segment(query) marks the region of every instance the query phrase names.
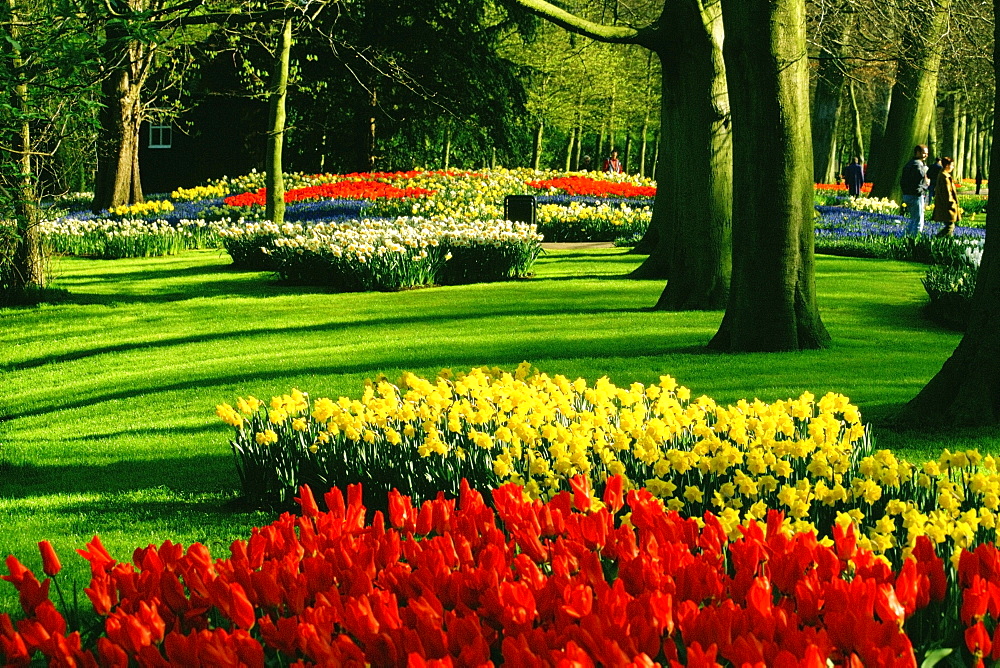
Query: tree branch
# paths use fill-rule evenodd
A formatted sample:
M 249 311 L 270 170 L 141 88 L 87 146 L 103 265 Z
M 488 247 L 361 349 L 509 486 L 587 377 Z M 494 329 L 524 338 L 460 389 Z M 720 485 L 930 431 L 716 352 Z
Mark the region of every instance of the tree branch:
M 609 26 L 584 19 L 558 7 L 545 0 L 507 0 L 571 32 L 602 42 L 610 43 L 647 45 L 649 36 L 656 31 L 653 27 L 648 27 L 639 29 L 623 26 Z

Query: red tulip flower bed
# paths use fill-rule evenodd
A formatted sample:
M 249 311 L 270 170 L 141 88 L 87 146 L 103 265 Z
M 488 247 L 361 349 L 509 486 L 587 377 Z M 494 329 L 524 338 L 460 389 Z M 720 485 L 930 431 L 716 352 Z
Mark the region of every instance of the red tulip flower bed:
M 381 181 L 369 180 L 344 180 L 336 182 L 320 184 L 286 191 L 284 198 L 285 203 L 325 199 L 394 199 L 432 195 L 435 191 L 417 187 L 401 188 Z M 224 203 L 231 206 L 246 206 L 257 205 L 264 206 L 266 202 L 266 188 L 261 188 L 254 192 L 247 192 L 225 198 Z
M 20 666 L 44 656 L 52 665 L 111 666 L 411 665 L 614 666 L 686 665 L 691 666 L 826 666 L 828 658 L 838 665 L 916 666 L 914 649 L 903 625 L 924 612 L 939 629 L 948 590 L 944 564 L 925 537 L 899 571 L 856 545 L 853 528 L 835 528 L 833 545 L 822 545 L 813 534 L 790 534 L 774 510 L 765 524 L 749 523 L 734 542 L 711 513 L 701 521 L 669 512 L 646 490 L 630 491 L 623 500 L 620 477 L 609 480 L 602 504 L 592 499 L 581 478 L 575 478 L 573 495 L 563 491 L 547 504 L 526 500 L 519 487 L 509 484 L 493 492 L 495 510 L 464 483 L 458 502 L 440 497 L 417 508 L 395 491 L 388 498 L 388 527 L 381 512 L 368 525 L 360 487 L 349 487 L 347 503 L 337 488 L 324 496 L 327 511 L 321 511 L 307 487 L 301 492 L 301 517 L 287 514 L 232 545 L 228 559 L 214 559 L 200 543 L 187 549 L 169 542 L 136 550 L 130 563 L 117 562 L 96 538 L 78 553 L 90 562 L 92 580 L 84 590 L 98 616 L 72 633 L 49 597 L 50 578 L 41 582 L 13 556 L 8 558 L 9 580 L 19 591 L 25 618 L 17 621 L 0 614 L 0 664 Z M 960 613 L 972 659 L 991 655 L 992 639 L 982 620 L 997 619 L 1000 606 L 1000 556 L 991 544 L 963 555 L 958 577 L 965 596 Z M 54 551 L 42 543 L 43 571 L 53 577 L 61 570 Z
M 817 190 L 821 190 L 840 191 L 847 192 L 848 188 L 846 184 L 814 184 L 814 188 Z M 860 191 L 863 193 L 869 193 L 872 188 L 872 183 L 866 182 L 861 185 Z
M 625 182 L 617 182 L 578 176 L 571 176 L 528 182 L 529 186 L 540 190 L 555 189 L 560 190 L 571 196 L 630 197 L 654 197 L 656 193 L 656 188 L 652 186 L 639 186 Z

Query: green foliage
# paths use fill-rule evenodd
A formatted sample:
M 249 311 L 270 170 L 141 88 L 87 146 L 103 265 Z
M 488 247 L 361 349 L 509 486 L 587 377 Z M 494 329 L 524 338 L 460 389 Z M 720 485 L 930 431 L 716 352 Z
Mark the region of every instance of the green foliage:
M 17 269 L 14 262 L 14 257 L 18 235 L 15 227 L 4 221 L 0 221 L 0 306 L 8 305 L 14 302 L 17 297 L 15 293 L 18 283 L 15 279 L 15 273 Z
M 975 290 L 982 252 L 981 246 L 967 243 L 960 240 L 946 239 L 952 243 L 942 245 L 922 281 L 930 300 L 927 309 L 928 317 L 944 326 L 961 331 L 965 329 L 969 320 L 972 298 Z
M 840 256 L 900 260 L 926 264 L 939 263 L 949 263 L 964 254 L 966 247 L 962 240 L 951 238 L 942 238 L 923 235 L 917 237 L 873 235 L 857 238 L 832 238 L 828 237 L 816 239 L 816 252 Z

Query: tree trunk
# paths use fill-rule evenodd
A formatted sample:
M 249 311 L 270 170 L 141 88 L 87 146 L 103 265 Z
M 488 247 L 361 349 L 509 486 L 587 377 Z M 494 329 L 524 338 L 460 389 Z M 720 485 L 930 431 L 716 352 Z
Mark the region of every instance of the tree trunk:
M 536 170 L 540 169 L 543 147 L 544 122 L 540 120 L 536 123 L 533 142 L 533 150 L 531 167 Z
M 901 201 L 900 178 L 903 166 L 913 154 L 914 146 L 927 141 L 929 123 L 936 100 L 938 74 L 942 50 L 936 40 L 946 33 L 950 0 L 930 0 L 919 9 L 914 9 L 901 45 L 901 56 L 884 138 L 879 160 L 871 169 L 873 185 L 871 196 Z
M 722 55 L 723 30 L 722 5 L 718 0 L 699 2 L 679 2 L 666 5 L 661 23 L 671 28 L 669 45 L 664 44 L 664 53 L 685 53 L 685 57 L 674 62 L 663 61 L 661 124 L 666 156 L 656 174 L 659 195 L 656 200 L 651 225 L 658 225 L 659 239 L 655 249 L 633 275 L 651 274 L 656 268 L 669 280 L 655 307 L 662 310 L 710 310 L 723 308 L 728 300 L 732 267 L 733 161 L 725 64 Z
M 285 208 L 282 153 L 286 119 L 286 99 L 292 39 L 292 17 L 286 17 L 283 22 L 275 57 L 269 100 L 268 163 L 265 184 L 267 194 L 266 201 L 266 217 L 277 225 L 283 224 Z
M 729 302 L 720 329 L 709 344 L 712 348 L 735 352 L 798 350 L 824 347 L 830 340 L 816 305 L 814 260 L 812 158 L 809 118 L 809 85 L 806 45 L 806 21 L 804 0 L 772 0 L 768 2 L 748 2 L 744 0 L 722 0 L 726 39 L 724 48 L 732 109 L 734 163 L 744 167 L 733 172 L 733 268 Z M 759 164 L 765 155 L 771 178 L 765 180 L 754 166 Z
M 916 396 L 894 418 L 902 426 L 982 426 L 1000 424 L 1000 259 L 997 255 L 1000 231 L 1000 198 L 990 198 L 986 220 L 987 231 L 984 250 L 972 301 L 970 319 L 964 336 L 956 349 L 940 370 Z M 998 158 L 997 121 L 994 117 L 992 132 L 992 158 Z M 1000 78 L 1000 54 L 993 52 L 994 73 Z M 1000 109 L 1000 87 L 995 91 L 994 109 Z M 1000 23 L 994 27 L 995 39 L 1000 39 Z M 994 11 L 1000 14 L 1000 0 L 994 0 Z
M 138 165 L 139 133 L 142 120 L 141 92 L 153 59 L 154 49 L 136 41 L 129 36 L 121 21 L 108 21 L 105 30 L 106 39 L 102 51 L 103 60 L 111 69 L 100 85 L 102 107 L 98 115 L 99 127 L 97 143 L 97 173 L 95 181 L 95 194 L 92 206 L 94 211 L 141 202 L 143 197 Z
M 851 25 L 848 20 L 836 20 L 836 27 L 825 29 L 821 36 L 820 59 L 812 109 L 813 179 L 815 183 L 832 183 L 837 172 L 836 149 L 836 132 L 841 114 L 845 76 L 845 68 L 843 57 L 846 52 L 846 41 L 849 35 Z
M 573 159 L 573 167 L 575 171 L 580 170 L 581 164 L 582 148 L 584 140 L 584 129 L 578 114 L 577 122 L 575 127 L 576 135 L 576 140 Z
M 22 54 L 20 50 L 19 33 L 20 18 L 14 0 L 6 0 L 10 18 L 6 26 L 5 45 L 17 82 L 8 98 L 16 120 L 16 129 L 13 134 L 13 166 L 12 184 L 13 214 L 18 237 L 14 250 L 9 288 L 15 294 L 23 292 L 27 289 L 45 287 L 44 257 L 38 232 L 38 213 L 31 157 L 31 140 L 28 85 L 24 78 Z
M 646 166 L 648 141 L 647 137 L 649 128 L 649 112 L 647 106 L 640 132 L 639 166 L 639 176 L 643 179 L 646 175 Z
M 866 172 L 866 180 L 871 180 L 869 175 L 881 159 L 883 152 L 882 147 L 888 115 L 891 108 L 892 94 L 892 87 L 889 82 L 879 79 L 876 83 L 875 98 L 872 111 L 872 122 L 868 144 L 869 148 L 868 165 Z
M 932 105 L 928 128 L 928 136 L 927 143 L 929 152 L 929 156 L 940 156 L 939 149 L 937 128 L 938 114 L 938 107 L 936 102 Z
M 660 149 L 661 141 L 660 142 L 662 133 L 658 130 L 655 134 L 654 149 L 653 162 L 652 166 L 651 173 L 655 175 L 657 171 L 659 160 Z
M 852 151 L 856 157 L 860 158 L 861 164 L 865 164 L 865 150 L 862 121 L 857 102 L 853 81 L 849 83 L 848 93 L 851 105 L 852 115 L 853 144 Z
M 445 124 L 444 131 L 442 155 L 442 160 L 443 170 L 447 171 L 450 167 L 450 157 L 452 133 L 452 124 L 449 119 Z
M 623 173 L 630 173 L 630 167 L 632 159 L 632 155 L 633 137 L 630 131 L 626 137 L 624 153 L 622 160 Z
M 953 176 L 956 181 L 960 180 L 964 177 L 966 169 L 966 147 L 968 124 L 968 114 L 964 109 L 960 116 L 958 125 L 957 136 L 954 173 Z
M 564 171 L 568 172 L 572 170 L 572 162 L 576 137 L 576 128 L 574 127 L 570 129 L 568 134 L 566 152 L 565 158 Z
M 961 178 L 973 178 L 976 168 L 975 159 L 976 119 L 970 115 L 966 120 L 965 144 L 964 157 L 964 167 Z

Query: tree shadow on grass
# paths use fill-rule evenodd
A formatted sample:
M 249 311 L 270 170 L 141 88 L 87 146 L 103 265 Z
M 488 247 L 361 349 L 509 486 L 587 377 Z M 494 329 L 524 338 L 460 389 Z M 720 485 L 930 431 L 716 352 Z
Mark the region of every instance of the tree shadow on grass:
M 636 357 L 650 357 L 687 352 L 694 354 L 707 353 L 699 345 L 667 339 L 656 333 L 646 335 L 632 334 L 621 339 L 617 345 L 611 345 L 604 339 L 583 339 L 573 342 L 553 341 L 527 347 L 516 340 L 508 340 L 487 350 L 491 364 L 512 368 L 527 358 L 542 369 L 546 362 L 570 358 L 605 359 L 618 359 L 624 355 Z M 174 392 L 196 389 L 208 391 L 212 388 L 265 384 L 287 378 L 292 372 L 296 375 L 331 376 L 355 375 L 370 376 L 373 372 L 371 361 L 363 360 L 355 364 L 347 364 L 304 367 L 291 372 L 287 369 L 239 373 L 146 387 L 133 387 L 96 396 L 86 396 L 79 399 L 0 416 L 0 422 L 33 417 L 83 408 L 104 402 L 129 400 L 158 393 Z M 379 368 L 385 370 L 442 367 L 475 367 L 483 364 L 484 352 L 482 348 L 462 348 L 455 346 L 445 352 L 414 357 L 412 350 L 396 349 L 379 359 Z
M 38 465 L 28 462 L 13 462 L 0 460 L 0 499 L 24 499 L 52 494 L 83 495 L 98 493 L 125 493 L 167 486 L 183 487 L 186 493 L 204 493 L 235 489 L 240 485 L 230 452 L 217 455 L 194 455 L 186 457 L 143 460 L 124 460 L 101 464 L 72 464 Z
M 854 325 L 886 325 L 899 330 L 929 332 L 927 331 L 953 332 L 953 331 L 928 319 L 923 312 L 923 305 L 916 303 L 888 303 L 884 301 L 866 301 L 858 300 L 841 310 L 855 312 L 858 322 Z
M 519 317 L 527 315 L 600 315 L 618 313 L 641 313 L 649 309 L 589 308 L 568 308 L 564 303 L 545 309 L 537 309 L 528 314 L 516 308 L 498 309 L 485 312 L 457 314 L 453 311 L 418 316 L 384 317 L 281 328 L 265 327 L 255 329 L 196 334 L 153 341 L 138 341 L 98 347 L 66 353 L 50 355 L 14 363 L 0 364 L 0 370 L 11 371 L 23 371 L 51 364 L 75 361 L 106 354 L 143 350 L 166 348 L 182 345 L 236 339 L 245 342 L 252 337 L 297 334 L 322 333 L 338 334 L 378 326 L 396 328 L 402 331 L 409 325 L 432 325 L 436 323 L 453 323 L 472 320 L 486 320 L 502 317 Z

